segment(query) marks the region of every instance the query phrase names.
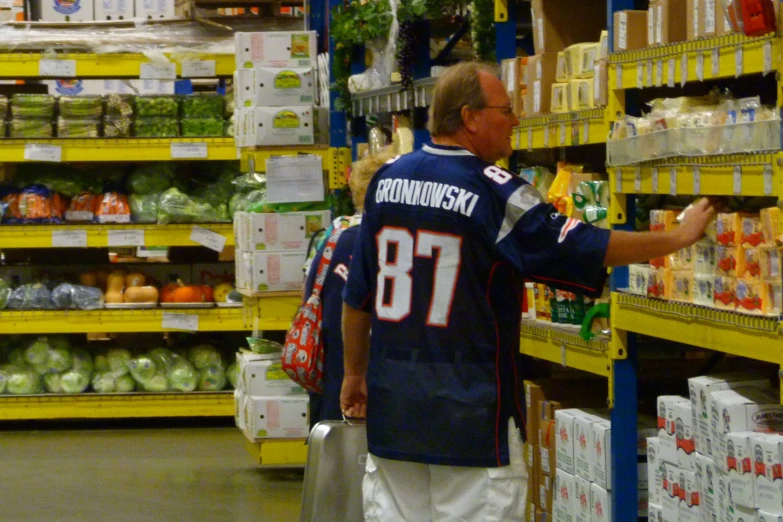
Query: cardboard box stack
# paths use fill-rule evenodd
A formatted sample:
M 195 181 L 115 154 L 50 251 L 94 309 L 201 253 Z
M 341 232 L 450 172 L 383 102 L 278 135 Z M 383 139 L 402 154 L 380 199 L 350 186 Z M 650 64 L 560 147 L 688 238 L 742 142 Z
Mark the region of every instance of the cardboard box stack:
M 279 354 L 258 354 L 250 352 L 238 352 L 237 357 L 238 378 L 235 393 L 235 423 L 252 443 L 267 438 L 305 438 L 309 432 L 309 398 L 304 389 L 292 381 L 282 369 Z
M 673 522 L 697 522 L 703 520 L 732 522 L 762 520 L 776 520 L 783 515 L 783 436 L 778 434 L 783 428 L 783 410 L 778 395 L 770 390 L 768 381 L 750 375 L 727 374 L 689 378 L 690 399 L 676 396 L 658 396 L 658 436 L 647 440 L 648 459 L 649 511 L 651 520 Z
M 526 69 L 528 61 L 528 57 L 518 57 L 516 58 L 501 60 L 501 79 L 511 100 L 514 113 L 518 117 L 525 117 L 524 106 L 524 100 L 527 93 L 527 74 Z
M 782 285 L 781 254 L 778 243 L 780 236 L 780 208 L 763 208 L 759 214 L 740 213 L 718 214 L 714 227 L 709 228 L 707 237 L 694 245 L 664 258 L 654 259 L 647 265 L 631 265 L 629 272 L 629 289 L 632 293 L 726 310 L 735 310 L 746 314 L 776 316 L 781 314 L 783 297 Z M 677 225 L 675 210 L 655 210 L 650 212 L 650 231 L 655 232 L 672 231 Z
M 31 3 L 32 19 L 51 22 L 93 21 L 91 20 L 112 21 L 138 19 L 151 20 L 185 18 L 189 18 L 193 10 L 193 6 L 191 0 L 81 0 L 74 2 L 67 2 L 59 0 L 43 0 Z
M 316 34 L 312 31 L 272 32 L 235 33 L 236 70 L 234 78 L 234 89 L 236 112 L 235 140 L 238 147 L 247 147 L 277 145 L 312 145 L 314 141 L 314 109 L 316 82 L 315 70 L 316 60 Z

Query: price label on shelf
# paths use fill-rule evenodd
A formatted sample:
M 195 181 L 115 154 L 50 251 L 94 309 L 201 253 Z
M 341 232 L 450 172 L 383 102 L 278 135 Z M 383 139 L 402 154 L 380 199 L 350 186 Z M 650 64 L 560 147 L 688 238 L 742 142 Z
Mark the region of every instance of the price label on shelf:
M 676 167 L 670 167 L 669 186 L 670 184 L 669 191 L 671 196 L 677 196 L 677 171 Z
M 25 144 L 24 151 L 24 160 L 29 161 L 58 162 L 58 163 L 62 161 L 62 147 L 58 145 L 53 145 L 31 143 Z
M 223 252 L 227 238 L 220 234 L 198 226 L 194 226 L 190 235 L 189 239 L 194 242 L 206 247 L 217 252 Z
M 763 175 L 764 195 L 771 196 L 773 191 L 773 180 L 772 165 L 765 165 L 763 171 Z
M 667 86 L 671 88 L 675 87 L 676 77 L 675 78 L 676 66 L 676 58 L 670 58 L 668 62 L 667 79 Z
M 764 41 L 763 50 L 763 74 L 766 75 L 772 71 L 772 44 L 771 40 Z
M 528 152 L 533 150 L 533 131 L 532 127 L 528 127 L 527 132 L 527 148 Z
M 543 131 L 544 136 L 543 139 L 544 143 L 544 147 L 549 147 L 549 126 L 545 124 Z
M 647 60 L 646 63 L 646 87 L 652 87 L 653 85 L 653 64 L 652 60 Z
M 181 64 L 181 76 L 184 78 L 204 78 L 202 77 L 213 78 L 216 76 L 216 64 L 215 60 L 194 60 L 192 61 L 183 61 Z
M 637 64 L 636 86 L 640 89 L 644 87 L 644 66 L 641 62 Z
M 621 193 L 622 191 L 622 171 L 620 168 L 616 168 L 615 173 L 615 192 Z
M 698 81 L 703 82 L 704 80 L 704 64 L 705 58 L 703 52 L 698 52 L 696 56 L 696 77 Z
M 583 144 L 585 144 L 589 143 L 589 130 L 590 126 L 589 124 L 589 120 L 584 120 L 582 126 L 582 138 L 581 140 Z
M 67 247 L 72 248 L 87 248 L 87 230 L 56 230 L 52 232 L 52 247 L 57 248 Z
M 76 60 L 71 60 L 43 59 L 39 61 L 39 76 L 47 77 L 62 78 L 76 77 Z
M 179 313 L 163 312 L 162 317 L 162 328 L 167 329 L 171 329 L 193 331 L 199 331 L 199 316 L 195 314 L 183 314 Z
M 642 168 L 640 167 L 636 167 L 635 171 L 634 182 L 634 192 L 639 193 L 641 192 L 642 172 Z
M 659 87 L 663 85 L 663 60 L 656 60 L 655 81 L 655 86 Z
M 737 46 L 735 50 L 735 77 L 740 77 L 743 73 L 744 64 L 743 61 L 743 50 L 742 46 Z
M 689 65 L 687 52 L 683 52 L 681 59 L 680 67 L 681 79 L 680 83 L 681 87 L 684 87 L 688 80 Z
M 177 76 L 176 71 L 176 63 L 156 63 L 148 62 L 146 63 L 142 63 L 140 67 L 140 78 L 143 79 L 170 80 L 175 80 Z
M 719 49 L 713 49 L 711 52 L 711 67 L 712 77 L 716 77 L 720 76 L 720 69 L 721 71 L 720 62 L 720 53 Z
M 205 143 L 171 143 L 171 159 L 206 159 L 208 156 L 208 145 Z
M 559 145 L 561 146 L 565 146 L 566 144 L 566 136 L 567 132 L 566 125 L 565 123 L 560 123 L 559 128 Z
M 740 195 L 742 191 L 742 167 L 738 165 L 734 167 L 733 172 L 733 191 L 734 195 Z
M 145 246 L 145 230 L 108 230 L 108 246 L 111 247 L 138 246 Z
M 622 89 L 623 87 L 623 68 L 622 64 L 617 64 L 616 71 L 616 85 L 617 89 Z
M 656 166 L 651 169 L 652 170 L 651 174 L 652 184 L 652 192 L 654 193 L 658 193 L 659 191 L 659 170 Z
M 700 166 L 693 166 L 693 177 L 694 195 L 698 195 L 701 193 L 701 189 L 700 182 L 701 184 L 700 173 Z

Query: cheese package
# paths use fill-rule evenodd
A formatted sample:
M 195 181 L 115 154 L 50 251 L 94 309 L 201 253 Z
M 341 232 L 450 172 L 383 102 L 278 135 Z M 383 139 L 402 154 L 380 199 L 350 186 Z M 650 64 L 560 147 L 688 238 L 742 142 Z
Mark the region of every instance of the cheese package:
M 759 276 L 763 281 L 776 282 L 781 281 L 781 256 L 779 246 L 763 245 L 758 248 L 759 268 Z
M 664 298 L 666 294 L 666 273 L 664 268 L 652 268 L 649 272 L 647 293 L 647 297 Z
M 714 307 L 714 292 L 715 276 L 709 275 L 694 275 L 693 288 L 693 304 L 701 306 Z
M 759 249 L 755 247 L 739 247 L 739 257 L 737 267 L 737 277 L 753 280 L 759 280 L 761 270 Z
M 608 30 L 602 30 L 599 39 L 599 49 L 598 60 L 606 60 L 608 57 Z
M 656 23 L 656 6 L 657 0 L 650 0 L 649 4 L 647 20 L 647 47 L 654 47 L 656 44 L 656 35 L 655 31 Z
M 716 218 L 716 240 L 720 245 L 729 246 L 736 246 L 741 244 L 741 215 L 738 213 L 719 213 Z
M 783 311 L 783 285 L 779 282 L 763 282 L 763 290 L 766 298 L 767 308 L 766 315 L 775 316 L 779 316 Z
M 563 83 L 568 81 L 571 75 L 568 67 L 569 63 L 566 55 L 566 51 L 561 51 L 557 53 L 557 59 L 556 78 L 557 82 Z
M 744 279 L 737 279 L 735 290 L 736 300 L 736 310 L 747 314 L 762 315 L 767 313 L 766 300 L 763 295 L 764 291 L 764 285 L 758 281 L 752 281 Z
M 757 216 L 744 215 L 740 217 L 741 242 L 740 244 L 745 247 L 758 247 L 764 240 L 762 229 L 761 218 Z
M 553 83 L 551 86 L 551 106 L 550 111 L 553 113 L 562 113 L 570 111 L 569 102 L 569 83 Z
M 755 481 L 755 500 L 759 509 L 771 513 L 777 513 L 778 517 L 783 517 L 783 436 L 776 434 L 769 434 L 761 435 L 755 434 L 753 441 L 753 458 Z M 779 518 L 770 518 L 767 522 L 779 521 Z M 761 521 L 761 511 L 758 513 Z
M 629 292 L 635 295 L 647 296 L 651 268 L 649 265 L 639 264 L 629 265 Z
M 780 214 L 780 209 L 777 207 L 773 207 L 769 208 L 763 209 L 760 212 L 760 217 L 763 240 L 765 244 L 770 245 L 776 244 L 776 240 L 783 232 L 781 229 Z
M 735 504 L 751 509 L 755 507 L 753 456 L 753 439 L 757 434 L 753 432 L 735 432 L 726 434 L 726 453 L 723 465 L 728 474 L 729 487 L 732 493 L 732 499 Z
M 708 239 L 704 239 L 693 245 L 694 257 L 694 264 L 693 268 L 696 275 L 715 275 L 717 266 L 717 245 L 712 241 Z
M 606 59 L 602 59 L 597 61 L 594 67 L 593 88 L 593 102 L 595 107 L 603 107 L 607 105 L 608 101 L 608 64 Z
M 688 270 L 667 270 L 668 279 L 666 284 L 667 294 L 667 298 L 674 301 L 689 303 L 693 302 L 693 295 L 694 275 L 692 271 Z
M 695 471 L 696 467 L 695 432 L 693 414 L 693 409 L 690 400 L 678 402 L 673 405 L 673 409 L 675 421 L 675 440 L 677 463 L 678 468 L 685 471 Z
M 676 218 L 677 214 L 674 210 L 650 210 L 650 232 L 668 232 L 672 231 L 676 228 L 677 222 Z
M 570 94 L 570 101 L 569 105 L 571 110 L 580 110 L 592 108 L 594 107 L 593 87 L 593 79 L 576 79 L 569 82 Z
M 598 58 L 600 50 L 600 43 L 580 43 L 570 46 L 565 49 L 565 55 L 568 65 L 569 78 L 591 78 L 594 73 L 594 63 Z
M 673 270 L 687 270 L 694 271 L 695 265 L 695 245 L 691 245 L 672 254 L 666 257 L 667 267 Z
M 735 246 L 729 246 L 717 245 L 717 258 L 716 275 L 727 277 L 737 277 L 738 273 L 738 264 L 740 263 L 739 248 Z
M 714 307 L 719 309 L 732 310 L 736 309 L 736 278 L 720 276 L 715 276 L 714 281 Z

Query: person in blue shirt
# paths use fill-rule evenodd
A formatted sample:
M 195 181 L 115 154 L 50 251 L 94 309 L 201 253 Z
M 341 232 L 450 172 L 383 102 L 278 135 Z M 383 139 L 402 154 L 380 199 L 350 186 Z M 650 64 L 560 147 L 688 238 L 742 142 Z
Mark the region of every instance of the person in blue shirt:
M 332 226 L 348 227 L 340 235 L 330 262 L 329 270 L 325 279 L 321 296 L 323 309 L 322 326 L 322 337 L 324 344 L 324 381 L 322 394 L 310 393 L 310 417 L 311 429 L 319 422 L 326 420 L 342 420 L 339 398 L 343 377 L 343 348 L 341 328 L 342 296 L 355 240 L 359 229 L 366 191 L 371 179 L 384 162 L 392 157 L 392 152 L 382 152 L 353 163 L 348 182 L 357 214 L 353 216 L 342 216 L 337 218 Z M 326 243 L 324 239 L 317 249 L 309 269 L 305 286 L 304 301 L 312 294 L 317 271 Z M 325 239 L 331 235 L 331 227 L 325 234 Z
M 366 521 L 435 520 L 481 521 L 524 520 L 526 505 L 526 470 L 522 460 L 520 432 L 525 416 L 514 359 L 518 352 L 523 278 L 591 296 L 600 296 L 608 267 L 644 261 L 672 253 L 699 240 L 715 211 L 706 199 L 696 204 L 675 232 L 652 234 L 605 230 L 562 216 L 530 184 L 494 164 L 512 153 L 511 134 L 518 121 L 495 67 L 473 62 L 452 66 L 437 80 L 428 123 L 433 142 L 414 152 L 391 160 L 376 175 L 368 188 L 364 212 L 343 297 L 344 376 L 340 406 L 347 416 L 366 416 L 369 453 L 363 487 Z

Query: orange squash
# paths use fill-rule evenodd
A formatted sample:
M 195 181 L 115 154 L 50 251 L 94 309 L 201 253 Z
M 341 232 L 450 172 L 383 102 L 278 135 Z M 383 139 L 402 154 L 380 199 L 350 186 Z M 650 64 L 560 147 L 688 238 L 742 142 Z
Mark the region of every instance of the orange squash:
M 157 303 L 159 295 L 157 289 L 152 286 L 133 286 L 126 289 L 125 294 L 125 302 L 130 303 Z
M 96 272 L 87 272 L 89 273 L 84 273 L 80 275 L 80 284 L 84 286 L 93 287 L 98 287 L 98 278 Z
M 205 297 L 200 287 L 196 286 L 181 286 L 174 291 L 173 298 L 173 302 L 178 303 L 190 303 L 205 302 Z
M 203 294 L 205 303 L 206 302 L 213 302 L 214 300 L 214 295 L 212 287 L 208 285 L 202 285 L 198 288 L 200 288 Z
M 107 292 L 113 290 L 123 290 L 125 287 L 125 273 L 122 271 L 113 271 L 108 275 L 107 282 Z
M 169 303 L 174 302 L 173 296 L 175 292 L 180 286 L 176 283 L 170 283 L 162 288 L 160 296 L 160 302 L 165 303 Z
M 144 274 L 137 272 L 133 272 L 125 275 L 125 285 L 127 288 L 134 287 L 140 287 L 145 286 L 146 279 Z

